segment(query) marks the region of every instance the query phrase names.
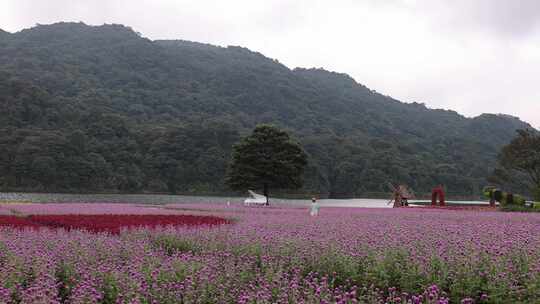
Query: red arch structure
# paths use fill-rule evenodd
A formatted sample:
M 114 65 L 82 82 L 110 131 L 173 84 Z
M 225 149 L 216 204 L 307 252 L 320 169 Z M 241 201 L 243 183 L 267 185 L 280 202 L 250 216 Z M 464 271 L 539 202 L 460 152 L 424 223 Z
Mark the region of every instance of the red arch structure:
M 439 205 L 441 206 L 445 206 L 445 194 L 444 190 L 442 186 L 438 186 L 432 189 L 432 196 L 431 205 L 433 206 L 437 206 L 437 198 L 439 201 Z

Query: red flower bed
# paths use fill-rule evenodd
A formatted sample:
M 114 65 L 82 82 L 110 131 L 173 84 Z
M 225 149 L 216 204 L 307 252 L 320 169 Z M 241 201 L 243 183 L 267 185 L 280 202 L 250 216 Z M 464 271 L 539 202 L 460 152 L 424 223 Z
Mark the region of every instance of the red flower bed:
M 0 215 L 0 227 L 5 226 L 20 228 L 30 227 L 35 228 L 40 227 L 40 225 L 32 222 L 26 217 L 15 216 L 7 215 Z
M 211 226 L 229 223 L 226 219 L 210 216 L 178 215 L 117 215 L 108 214 L 104 215 L 31 215 L 27 217 L 5 216 L 0 216 L 0 226 L 7 226 L 19 228 L 29 227 L 34 228 L 44 227 L 55 228 L 62 228 L 67 230 L 78 229 L 94 232 L 104 232 L 119 233 L 122 228 L 148 227 L 150 228 L 172 226 L 196 226 L 207 225 Z

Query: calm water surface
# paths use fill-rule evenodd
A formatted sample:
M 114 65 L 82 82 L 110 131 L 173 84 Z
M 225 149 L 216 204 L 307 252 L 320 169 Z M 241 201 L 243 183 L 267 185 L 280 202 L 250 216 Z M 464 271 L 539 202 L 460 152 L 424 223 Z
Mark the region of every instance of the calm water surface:
M 226 204 L 228 201 L 232 203 L 242 203 L 245 197 L 227 197 L 205 196 L 167 195 L 145 194 L 55 194 L 33 193 L 0 193 L 0 202 L 5 201 L 14 202 L 19 201 L 24 202 L 47 203 L 67 203 L 71 202 L 84 203 L 95 203 L 99 202 L 122 203 L 162 204 L 183 203 L 187 204 L 200 203 Z M 392 204 L 388 204 L 388 200 L 382 199 L 376 199 L 357 198 L 353 199 L 322 199 L 318 201 L 321 207 L 346 207 L 381 208 L 391 208 Z M 274 205 L 285 204 L 302 205 L 306 205 L 310 204 L 310 200 L 288 199 L 278 199 L 271 198 L 270 203 Z M 458 202 L 454 201 L 453 203 L 468 204 L 478 204 L 487 205 L 489 202 L 469 201 L 464 201 Z M 415 201 L 411 200 L 410 203 L 414 204 Z

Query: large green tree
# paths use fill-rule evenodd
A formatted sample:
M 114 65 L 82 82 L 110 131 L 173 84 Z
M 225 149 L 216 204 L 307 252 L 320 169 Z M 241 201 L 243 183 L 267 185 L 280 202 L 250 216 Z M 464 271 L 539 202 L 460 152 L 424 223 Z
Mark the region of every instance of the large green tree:
M 237 144 L 233 148 L 232 160 L 226 178 L 226 182 L 232 189 L 237 190 L 258 189 L 262 188 L 268 204 L 268 192 L 269 188 L 286 189 L 296 189 L 302 187 L 303 182 L 302 177 L 304 169 L 307 164 L 307 157 L 300 145 L 291 139 L 288 133 L 276 127 L 269 125 L 257 125 L 252 134 L 244 138 Z
M 518 130 L 518 135 L 507 145 L 503 147 L 498 159 L 500 167 L 494 173 L 502 180 L 512 182 L 511 179 L 520 178 L 516 176 L 521 176 L 521 178 L 526 178 L 526 183 L 531 187 L 536 199 L 540 200 L 540 134 L 532 130 Z

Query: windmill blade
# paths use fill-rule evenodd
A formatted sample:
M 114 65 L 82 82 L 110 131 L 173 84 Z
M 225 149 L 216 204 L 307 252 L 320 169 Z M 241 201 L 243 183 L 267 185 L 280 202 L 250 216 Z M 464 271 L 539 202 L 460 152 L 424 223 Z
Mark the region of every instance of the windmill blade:
M 394 194 L 389 195 L 391 196 L 389 201 L 388 201 L 387 205 L 389 205 L 395 201 L 395 197 Z

